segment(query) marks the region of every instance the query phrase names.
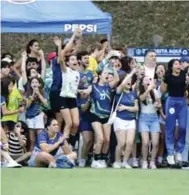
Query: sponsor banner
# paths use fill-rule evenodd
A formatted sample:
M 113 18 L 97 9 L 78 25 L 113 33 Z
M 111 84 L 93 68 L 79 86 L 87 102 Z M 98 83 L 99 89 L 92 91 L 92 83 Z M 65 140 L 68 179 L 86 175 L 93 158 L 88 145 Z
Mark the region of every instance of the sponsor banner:
M 93 24 L 64 24 L 64 27 L 63 28 L 65 33 L 69 33 L 73 32 L 78 28 L 79 28 L 84 32 L 89 33 L 93 33 L 97 32 L 98 28 L 97 30 L 97 25 Z
M 127 55 L 135 58 L 140 62 L 144 62 L 144 55 L 146 51 L 146 50 L 150 49 L 154 49 L 157 55 L 157 62 L 167 62 L 172 59 L 175 58 L 179 59 L 184 56 L 189 56 L 189 48 L 149 48 L 145 47 L 147 48 L 127 48 Z

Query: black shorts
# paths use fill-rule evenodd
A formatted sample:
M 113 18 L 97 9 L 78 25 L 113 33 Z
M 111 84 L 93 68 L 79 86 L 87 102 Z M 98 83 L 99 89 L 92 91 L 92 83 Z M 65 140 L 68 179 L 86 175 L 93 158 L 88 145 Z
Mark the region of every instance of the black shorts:
M 51 110 L 54 112 L 60 112 L 61 104 L 60 105 L 61 99 L 60 95 L 59 97 L 60 91 L 51 91 L 49 95 L 50 99 Z
M 72 109 L 77 107 L 77 103 L 76 98 L 70 98 L 64 97 L 60 97 L 60 103 L 61 105 L 60 109 Z
M 102 124 L 106 124 L 108 122 L 109 118 L 101 118 L 94 114 L 90 112 L 87 112 L 87 113 L 84 118 L 85 120 L 91 122 L 89 123 L 98 122 Z

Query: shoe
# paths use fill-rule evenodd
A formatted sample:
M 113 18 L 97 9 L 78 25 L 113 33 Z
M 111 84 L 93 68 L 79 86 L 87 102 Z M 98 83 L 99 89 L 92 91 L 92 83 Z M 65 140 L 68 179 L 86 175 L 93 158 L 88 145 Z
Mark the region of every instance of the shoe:
M 132 167 L 127 163 L 129 162 L 123 162 L 122 165 L 122 167 L 128 169 L 132 169 Z
M 21 168 L 23 166 L 19 164 L 15 161 L 12 161 L 8 163 L 4 166 L 7 168 Z
M 132 167 L 134 168 L 138 168 L 139 166 L 138 160 L 135 158 L 133 158 L 132 161 Z
M 120 169 L 121 167 L 121 162 L 114 162 L 113 164 L 113 168 Z
M 84 168 L 86 164 L 86 159 L 79 159 L 79 167 Z
M 187 167 L 189 168 L 189 162 L 184 162 L 183 160 L 182 165 L 182 167 L 188 168 Z
M 100 160 L 100 164 L 102 165 L 102 168 L 107 168 L 107 164 L 105 160 Z
M 182 162 L 182 154 L 180 153 L 176 153 L 175 156 L 175 161 L 178 162 Z
M 93 160 L 92 165 L 91 163 L 91 168 L 104 168 L 101 163 L 100 160 Z
M 168 155 L 167 157 L 167 161 L 169 165 L 175 165 L 175 163 L 174 156 L 172 155 Z
M 48 167 L 49 168 L 56 168 L 57 167 L 56 163 L 50 163 Z
M 143 161 L 141 167 L 143 169 L 148 169 L 148 165 L 147 161 Z
M 157 168 L 154 161 L 151 161 L 149 167 L 151 169 L 157 169 Z

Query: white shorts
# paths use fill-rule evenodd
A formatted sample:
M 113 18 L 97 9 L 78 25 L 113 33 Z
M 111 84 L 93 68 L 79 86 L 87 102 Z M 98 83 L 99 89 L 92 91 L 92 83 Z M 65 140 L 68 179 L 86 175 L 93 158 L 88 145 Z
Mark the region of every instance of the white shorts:
M 116 118 L 113 125 L 114 127 L 114 131 L 121 130 L 128 131 L 126 130 L 132 129 L 136 129 L 136 120 L 124 120 L 117 117 Z
M 38 115 L 33 118 L 28 119 L 30 118 L 27 118 L 27 120 L 28 128 L 33 129 L 44 129 L 44 113 L 42 113 Z

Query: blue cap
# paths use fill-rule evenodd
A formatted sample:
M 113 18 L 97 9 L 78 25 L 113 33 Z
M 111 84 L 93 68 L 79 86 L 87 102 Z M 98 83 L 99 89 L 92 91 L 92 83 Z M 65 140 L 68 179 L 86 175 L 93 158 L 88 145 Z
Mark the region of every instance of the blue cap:
M 189 63 L 189 57 L 187 56 L 183 56 L 185 57 L 181 57 L 180 60 L 181 62 L 185 62 Z

